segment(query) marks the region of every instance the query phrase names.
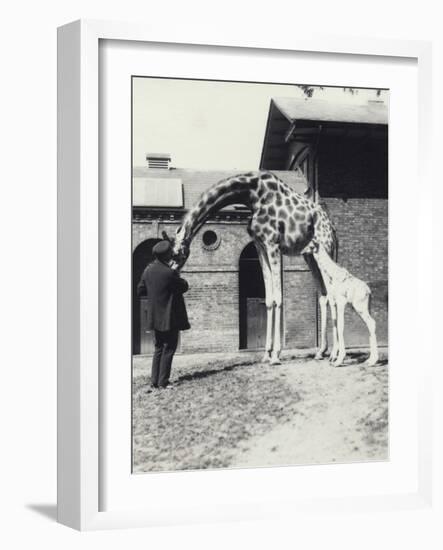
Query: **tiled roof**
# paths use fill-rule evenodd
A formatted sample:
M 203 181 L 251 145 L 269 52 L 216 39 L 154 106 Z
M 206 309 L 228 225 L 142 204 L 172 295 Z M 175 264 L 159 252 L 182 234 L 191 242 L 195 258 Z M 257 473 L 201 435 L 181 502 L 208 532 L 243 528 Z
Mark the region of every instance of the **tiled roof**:
M 184 206 L 187 210 L 194 205 L 198 200 L 201 194 L 214 184 L 221 180 L 239 173 L 238 171 L 203 171 L 183 169 L 150 169 L 146 167 L 133 167 L 133 178 L 166 178 L 182 179 L 184 195 Z M 304 177 L 299 172 L 287 171 L 274 171 L 275 175 L 299 192 L 304 192 L 306 188 Z
M 388 105 L 382 101 L 374 101 L 363 104 L 354 104 L 333 102 L 322 99 L 316 99 L 308 98 L 302 99 L 282 97 L 278 97 L 273 100 L 275 104 L 282 114 L 290 121 L 296 120 L 329 121 L 353 123 L 388 124 Z

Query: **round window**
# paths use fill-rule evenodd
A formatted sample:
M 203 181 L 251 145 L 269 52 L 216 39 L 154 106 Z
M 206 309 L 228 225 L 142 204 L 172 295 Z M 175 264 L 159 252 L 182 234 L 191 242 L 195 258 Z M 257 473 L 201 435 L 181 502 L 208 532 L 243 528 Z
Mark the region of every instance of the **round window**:
M 214 250 L 219 247 L 220 242 L 220 238 L 215 231 L 211 230 L 207 230 L 202 234 L 202 239 L 203 247 L 208 250 Z

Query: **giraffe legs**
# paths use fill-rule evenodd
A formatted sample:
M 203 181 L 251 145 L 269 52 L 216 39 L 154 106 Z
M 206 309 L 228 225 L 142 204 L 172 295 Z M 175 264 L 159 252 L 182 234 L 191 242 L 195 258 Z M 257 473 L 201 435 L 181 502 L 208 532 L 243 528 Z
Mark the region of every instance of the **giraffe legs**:
M 344 338 L 344 313 L 346 302 L 342 300 L 337 300 L 336 306 L 337 308 L 337 328 L 338 352 L 337 357 L 333 360 L 332 365 L 336 367 L 341 365 L 346 355 L 346 352 Z
M 259 259 L 262 269 L 265 286 L 267 315 L 266 347 L 263 359 L 264 362 L 268 361 L 272 364 L 280 364 L 281 342 L 282 285 L 281 282 L 281 254 L 277 245 L 264 244 L 259 240 L 254 241 L 258 252 Z
M 282 306 L 282 293 L 281 254 L 277 247 L 271 253 L 271 265 L 272 287 L 274 306 L 274 323 L 273 346 L 271 357 L 271 364 L 273 365 L 281 363 L 280 359 L 281 347 L 281 328 Z
M 272 289 L 272 281 L 271 272 L 265 249 L 260 241 L 256 240 L 255 243 L 258 254 L 259 261 L 261 265 L 265 288 L 265 300 L 267 312 L 266 337 L 265 351 L 262 362 L 266 362 L 271 360 L 271 356 L 273 345 L 273 321 L 274 305 Z
M 337 326 L 337 304 L 332 291 L 330 283 L 326 274 L 322 273 L 321 269 L 319 268 L 324 284 L 326 295 L 326 297 L 324 309 L 327 310 L 326 306 L 328 303 L 331 312 L 332 326 L 332 332 L 333 340 L 332 349 L 328 360 L 332 363 L 337 359 L 339 352 L 339 344 Z M 326 332 L 327 328 L 327 313 L 321 310 L 322 341 L 327 338 Z M 326 345 L 325 351 L 327 348 L 327 340 Z M 323 337 L 323 330 L 325 334 Z M 320 350 L 323 349 L 321 345 Z
M 338 339 L 337 322 L 337 306 L 335 300 L 330 296 L 328 299 L 331 313 L 332 323 L 333 344 L 329 359 L 330 363 L 331 362 L 335 361 L 338 355 L 339 347 Z
M 275 317 L 274 321 L 274 344 L 271 356 L 270 364 L 273 365 L 281 364 L 280 356 L 281 350 L 281 320 L 282 310 L 281 305 L 275 305 L 274 313 Z
M 322 359 L 327 351 L 328 347 L 327 328 L 327 307 L 329 300 L 326 283 L 326 281 L 316 260 L 312 254 L 302 254 L 307 264 L 310 269 L 317 287 L 319 298 L 318 298 L 320 313 L 320 343 L 314 359 Z
M 322 359 L 327 350 L 328 346 L 327 333 L 327 306 L 328 300 L 326 295 L 320 294 L 319 299 L 320 315 L 321 321 L 320 346 L 315 356 L 315 359 Z
M 270 306 L 266 302 L 267 314 L 266 342 L 265 351 L 261 362 L 266 362 L 271 361 L 272 348 L 273 344 L 273 317 L 274 309 L 272 303 Z
M 364 298 L 353 303 L 353 307 L 360 316 L 366 325 L 369 332 L 369 336 L 370 354 L 366 362 L 367 366 L 372 366 L 377 363 L 379 357 L 377 344 L 376 331 L 376 323 L 372 316 L 370 315 L 369 310 L 369 300 L 370 294 L 366 294 Z

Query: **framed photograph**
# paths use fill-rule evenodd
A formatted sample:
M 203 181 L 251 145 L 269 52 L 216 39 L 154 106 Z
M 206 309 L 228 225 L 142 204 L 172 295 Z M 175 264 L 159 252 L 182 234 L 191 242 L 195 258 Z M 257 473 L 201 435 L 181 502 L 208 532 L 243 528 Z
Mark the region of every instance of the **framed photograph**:
M 58 162 L 59 202 L 58 520 L 78 530 L 288 516 L 319 510 L 375 510 L 431 506 L 430 349 L 423 349 L 432 318 L 432 292 L 423 266 L 433 252 L 419 242 L 423 230 L 430 222 L 425 204 L 429 180 L 430 103 L 428 98 L 431 58 L 429 43 L 303 36 L 253 41 L 214 37 L 210 44 L 184 36 L 159 36 L 143 26 L 82 20 L 59 28 Z M 410 253 L 420 249 L 421 263 Z

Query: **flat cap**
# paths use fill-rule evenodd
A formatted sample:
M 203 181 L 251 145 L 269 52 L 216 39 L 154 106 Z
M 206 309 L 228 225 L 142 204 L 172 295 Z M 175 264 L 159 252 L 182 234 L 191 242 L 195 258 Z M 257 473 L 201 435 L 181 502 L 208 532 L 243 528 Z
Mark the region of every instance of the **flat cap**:
M 153 254 L 157 257 L 161 257 L 168 253 L 171 249 L 171 245 L 169 241 L 163 240 L 159 242 L 153 247 Z

